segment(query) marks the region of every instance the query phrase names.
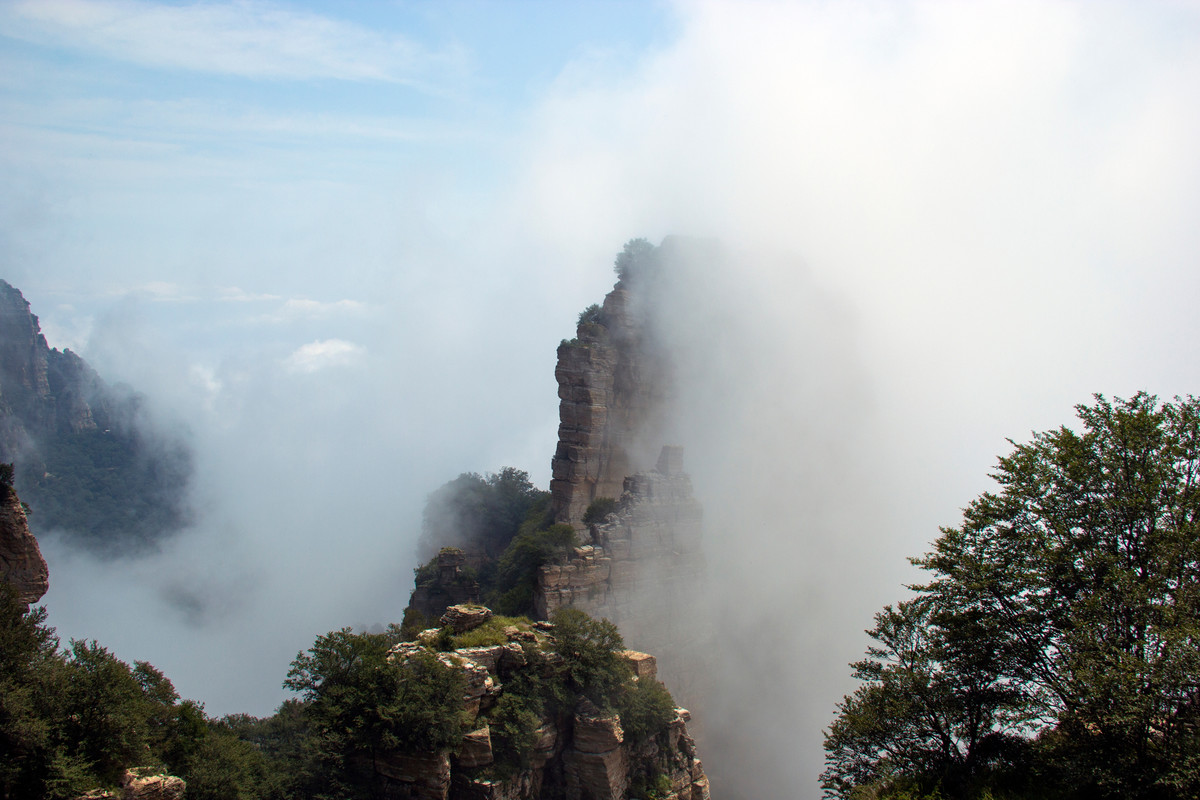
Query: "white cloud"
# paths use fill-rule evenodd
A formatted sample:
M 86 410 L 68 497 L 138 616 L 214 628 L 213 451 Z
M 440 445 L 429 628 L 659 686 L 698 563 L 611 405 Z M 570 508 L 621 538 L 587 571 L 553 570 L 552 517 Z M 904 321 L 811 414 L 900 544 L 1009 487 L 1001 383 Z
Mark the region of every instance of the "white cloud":
M 361 315 L 367 311 L 367 305 L 361 302 L 347 299 L 326 302 L 300 298 L 288 298 L 279 309 L 261 318 L 265 321 L 278 323 L 302 320 L 321 319 L 336 316 L 348 315 L 353 316 Z
M 453 50 L 435 52 L 396 34 L 385 35 L 354 24 L 268 2 L 202 3 L 163 5 L 133 0 L 28 0 L 11 5 L 7 14 L 7 34 L 44 43 L 57 43 L 120 60 L 144 65 L 259 78 L 296 79 L 328 78 L 355 81 L 381 81 L 430 87 L 437 76 L 461 69 L 461 55 Z
M 289 371 L 297 373 L 311 373 L 332 367 L 351 365 L 361 360 L 367 352 L 362 346 L 341 339 L 329 339 L 311 342 L 300 347 L 284 360 L 284 365 Z

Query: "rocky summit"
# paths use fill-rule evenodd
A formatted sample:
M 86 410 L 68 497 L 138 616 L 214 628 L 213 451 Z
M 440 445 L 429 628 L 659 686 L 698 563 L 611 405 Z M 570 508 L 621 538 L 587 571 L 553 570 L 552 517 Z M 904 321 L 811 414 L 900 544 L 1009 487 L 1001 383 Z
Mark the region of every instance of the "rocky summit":
M 537 798 L 563 798 L 567 800 L 623 800 L 652 793 L 661 800 L 710 800 L 709 783 L 687 727 L 692 715 L 684 708 L 675 708 L 661 727 L 637 737 L 630 735 L 617 711 L 603 710 L 585 698 L 578 698 L 572 712 L 544 715 L 530 731 L 530 752 L 521 766 L 501 765 L 494 747 L 494 734 L 490 722 L 504 702 L 506 687 L 545 680 L 561 659 L 555 652 L 556 630 L 553 624 L 506 626 L 498 643 L 436 652 L 436 659 L 464 676 L 463 712 L 470 721 L 458 747 L 449 752 L 387 752 L 375 754 L 369 766 L 387 796 L 427 800 L 533 800 Z M 637 683 L 656 681 L 654 656 L 624 650 L 619 654 Z M 472 631 L 492 616 L 490 610 L 480 607 L 456 607 L 449 615 L 456 631 Z M 400 643 L 391 650 L 391 658 L 401 663 L 435 651 L 421 640 L 433 642 L 438 632 L 431 629 L 419 641 Z

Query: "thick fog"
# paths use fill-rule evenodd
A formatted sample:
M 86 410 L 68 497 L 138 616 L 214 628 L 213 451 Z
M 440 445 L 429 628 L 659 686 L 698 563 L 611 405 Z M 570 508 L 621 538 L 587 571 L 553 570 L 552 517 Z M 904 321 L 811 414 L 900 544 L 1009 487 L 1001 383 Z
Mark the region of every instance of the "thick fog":
M 0 250 L 6 279 L 26 293 L 52 345 L 76 348 L 103 375 L 144 391 L 160 422 L 184 428 L 196 451 L 196 526 L 147 557 L 100 564 L 46 540 L 52 585 L 44 601 L 61 636 L 96 638 L 127 660 L 148 659 L 211 713 L 269 713 L 285 696 L 279 685 L 294 654 L 331 628 L 397 621 L 408 596 L 424 496 L 459 473 L 519 466 L 545 488 L 558 424 L 553 352 L 581 311 L 612 287 L 611 260 L 628 238 L 685 234 L 719 240 L 728 257 L 696 265 L 663 315 L 692 354 L 682 364 L 678 432 L 705 516 L 719 612 L 713 663 L 719 681 L 702 756 L 727 797 L 817 797 L 822 730 L 851 683 L 847 662 L 861 657 L 872 614 L 918 577 L 908 564 L 988 483 L 987 472 L 1012 439 L 1067 422 L 1090 394 L 1194 393 L 1200 385 L 1196 299 L 1200 294 L 1200 10 L 1187 3 L 688 3 L 657 9 L 667 21 L 650 41 L 570 51 L 502 101 L 454 81 L 488 66 L 479 38 L 446 35 L 406 57 L 438 66 L 408 71 L 358 23 L 288 6 L 207 4 L 228 16 L 172 20 L 200 38 L 242 24 L 264 60 L 190 61 L 137 45 L 147 27 L 86 27 L 83 11 L 147 17 L 149 5 L 81 2 L 9 5 L 4 78 Z M 275 95 L 316 93 L 311 74 L 361 92 L 374 56 L 388 85 L 434 85 L 422 107 L 281 113 Z M 116 88 L 157 70 L 225 76 L 126 101 Z M 302 70 L 265 58 L 283 42 L 309 41 L 322 55 Z M 123 58 L 133 64 L 102 80 L 85 74 L 90 60 Z M 44 47 L 78 54 L 33 77 Z M 55 89 L 41 101 L 22 82 Z

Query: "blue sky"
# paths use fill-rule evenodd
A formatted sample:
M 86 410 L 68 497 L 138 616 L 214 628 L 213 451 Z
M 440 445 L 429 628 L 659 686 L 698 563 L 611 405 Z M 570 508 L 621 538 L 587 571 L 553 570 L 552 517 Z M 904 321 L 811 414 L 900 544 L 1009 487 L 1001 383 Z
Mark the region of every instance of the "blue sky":
M 345 624 L 389 622 L 404 606 L 423 496 L 461 471 L 520 466 L 545 485 L 557 422 L 553 348 L 612 284 L 611 259 L 629 237 L 714 236 L 743 252 L 736 270 L 693 287 L 697 305 L 722 301 L 705 336 L 727 357 L 692 375 L 691 396 L 714 399 L 688 457 L 713 532 L 708 544 L 749 631 L 762 604 L 796 610 L 771 662 L 807 677 L 780 690 L 771 671 L 737 683 L 777 688 L 740 704 L 765 715 L 755 731 L 805 720 L 801 759 L 780 752 L 775 785 L 820 770 L 820 738 L 876 609 L 899 598 L 914 556 L 981 490 L 1006 440 L 1070 421 L 1072 407 L 1096 393 L 1194 393 L 1200 384 L 1200 268 L 1200 9 L 1195 2 L 333 3 L 45 0 L 0 3 L 0 275 L 26 293 L 52 346 L 76 348 L 106 376 L 145 390 L 162 424 L 185 427 L 198 451 L 200 524 L 158 557 L 100 567 L 51 543 L 50 619 L 65 636 L 97 637 L 127 659 L 149 659 L 213 712 L 270 712 L 288 661 L 317 634 Z

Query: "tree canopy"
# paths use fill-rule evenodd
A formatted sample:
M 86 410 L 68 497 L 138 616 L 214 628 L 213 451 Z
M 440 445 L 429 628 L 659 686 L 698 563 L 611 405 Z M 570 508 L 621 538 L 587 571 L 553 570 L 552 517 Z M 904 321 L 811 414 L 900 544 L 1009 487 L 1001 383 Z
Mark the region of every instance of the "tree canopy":
M 1000 488 L 971 501 L 958 528 L 943 528 L 930 553 L 912 561 L 932 574 L 927 583 L 911 587 L 917 597 L 877 613 L 866 659 L 851 666 L 864 685 L 843 701 L 826 735 L 827 767 L 822 780 L 828 796 L 901 796 L 901 792 L 939 792 L 947 798 L 1008 791 L 1027 797 L 1109 797 L 1184 798 L 1200 794 L 1200 553 L 1200 401 L 1192 397 L 1165 403 L 1141 392 L 1132 398 L 1077 406 L 1080 431 L 1064 427 L 1035 435 L 1001 459 L 993 476 Z
M 494 558 L 498 557 L 517 532 L 532 506 L 548 494 L 533 486 L 526 471 L 504 466 L 499 472 L 481 476 L 476 473 L 464 473 L 443 485 L 429 496 L 424 510 L 421 543 L 424 558 L 430 558 L 440 547 L 453 546 Z

